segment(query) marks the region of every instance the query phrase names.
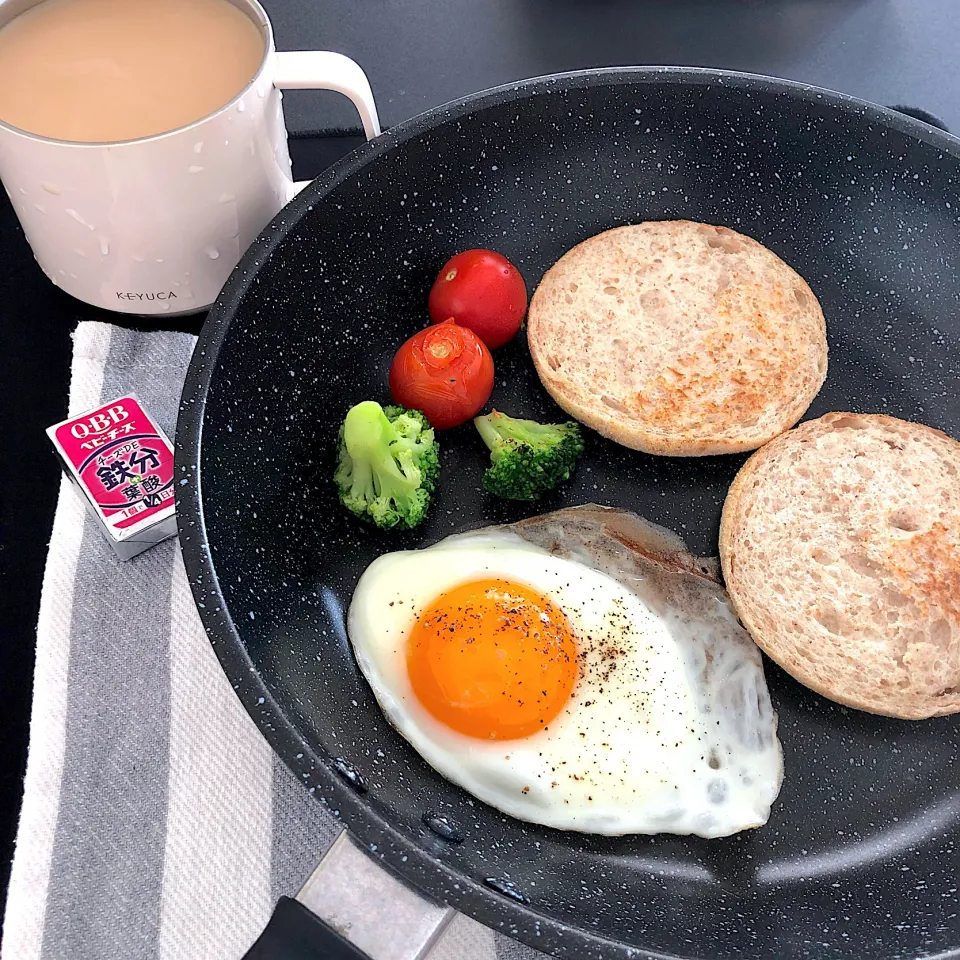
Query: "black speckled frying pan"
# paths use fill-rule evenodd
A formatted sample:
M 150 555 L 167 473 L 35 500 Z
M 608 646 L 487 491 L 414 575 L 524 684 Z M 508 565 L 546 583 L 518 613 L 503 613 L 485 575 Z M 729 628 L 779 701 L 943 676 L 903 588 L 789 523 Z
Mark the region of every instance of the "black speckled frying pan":
M 489 809 L 434 773 L 386 723 L 352 659 L 343 616 L 360 572 L 380 553 L 523 515 L 527 511 L 477 493 L 486 456 L 467 426 L 444 436 L 443 484 L 428 525 L 414 536 L 381 536 L 343 515 L 331 485 L 334 432 L 349 404 L 386 394 L 386 371 L 396 346 L 426 322 L 425 295 L 439 266 L 456 250 L 495 247 L 517 264 L 531 289 L 564 250 L 607 227 L 650 219 L 686 218 L 731 226 L 770 246 L 806 278 L 824 305 L 830 340 L 830 374 L 808 417 L 832 410 L 882 411 L 960 433 L 960 139 L 882 108 L 798 84 L 703 70 L 658 68 L 599 71 L 536 80 L 470 97 L 397 126 L 331 168 L 279 215 L 238 266 L 206 324 L 185 387 L 177 441 L 182 544 L 195 596 L 222 665 L 246 707 L 285 762 L 341 817 L 355 839 L 410 885 L 542 950 L 567 958 L 700 958 L 704 960 L 960 958 L 960 768 L 957 718 L 902 723 L 833 706 L 766 664 L 785 754 L 785 785 L 767 826 L 723 841 L 673 837 L 593 838 L 525 825 Z M 721 503 L 743 456 L 680 460 L 646 456 L 592 436 L 586 465 L 546 509 L 588 501 L 627 507 L 680 532 L 695 552 L 715 552 Z M 537 380 L 523 342 L 499 352 L 496 405 L 534 418 L 560 415 Z M 458 844 L 424 821 L 439 812 L 456 827 Z

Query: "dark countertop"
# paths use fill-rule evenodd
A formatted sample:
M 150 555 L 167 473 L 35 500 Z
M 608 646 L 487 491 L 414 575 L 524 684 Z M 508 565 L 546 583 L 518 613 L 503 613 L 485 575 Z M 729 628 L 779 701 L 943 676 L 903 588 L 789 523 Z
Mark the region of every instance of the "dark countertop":
M 360 3 L 355 0 L 262 0 L 273 20 L 279 49 L 335 49 L 354 57 L 368 72 L 384 123 L 389 125 L 444 102 L 490 86 L 548 73 L 607 65 L 668 64 L 711 66 L 774 75 L 836 89 L 874 102 L 918 106 L 940 117 L 951 129 L 960 130 L 960 73 L 955 69 L 957 41 L 960 37 L 960 4 L 953 0 L 481 0 L 382 0 Z M 325 125 L 359 126 L 351 106 L 335 94 L 298 92 L 286 96 L 291 130 L 312 132 Z
M 955 0 L 653 0 L 367 0 L 263 0 L 274 22 L 279 49 L 336 49 L 355 57 L 367 70 L 386 126 L 475 90 L 539 74 L 611 64 L 666 64 L 705 65 L 771 74 L 830 87 L 887 105 L 900 104 L 928 111 L 960 131 L 960 73 L 954 68 L 956 43 L 960 38 L 960 4 Z M 0 419 L 9 462 L 0 475 L 0 703 L 3 711 L 0 738 L 0 903 L 5 892 L 26 754 L 35 628 L 43 568 L 58 486 L 58 470 L 42 430 L 65 416 L 70 356 L 70 333 L 79 321 L 92 318 L 150 329 L 136 320 L 88 308 L 54 288 L 37 269 L 5 197 L 0 204 Z M 298 177 L 312 176 L 360 140 L 329 135 L 336 129 L 356 130 L 359 123 L 349 104 L 334 93 L 295 92 L 285 99 L 290 129 L 296 133 L 324 133 L 324 138 L 296 139 L 291 146 Z M 197 332 L 202 317 L 179 320 L 179 328 Z

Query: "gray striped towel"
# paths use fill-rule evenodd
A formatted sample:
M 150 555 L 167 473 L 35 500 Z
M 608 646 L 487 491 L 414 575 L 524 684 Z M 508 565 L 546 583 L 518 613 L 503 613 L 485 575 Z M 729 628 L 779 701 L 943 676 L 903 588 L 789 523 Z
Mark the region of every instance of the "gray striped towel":
M 342 826 L 282 765 L 240 705 L 219 666 L 198 619 L 176 543 L 170 540 L 125 563 L 119 562 L 86 512 L 79 495 L 62 481 L 42 591 L 25 792 L 3 930 L 1 960 L 230 960 L 241 957 L 265 925 L 278 896 L 297 892 Z M 71 416 L 122 394 L 134 392 L 172 438 L 181 386 L 195 338 L 179 333 L 138 333 L 98 323 L 82 323 L 75 332 L 69 410 Z M 446 931 L 430 960 L 533 960 L 541 956 L 460 915 Z

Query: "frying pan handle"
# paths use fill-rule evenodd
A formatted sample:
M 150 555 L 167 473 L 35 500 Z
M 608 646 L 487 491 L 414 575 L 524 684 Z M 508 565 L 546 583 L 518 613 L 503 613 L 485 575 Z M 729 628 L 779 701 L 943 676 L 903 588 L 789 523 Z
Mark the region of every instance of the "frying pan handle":
M 281 897 L 267 926 L 259 938 L 245 955 L 244 960 L 368 960 L 367 955 L 362 953 L 303 905 L 288 897 Z
M 364 71 L 355 61 L 341 54 L 327 51 L 285 51 L 276 53 L 276 62 L 273 85 L 279 89 L 323 89 L 335 91 L 347 96 L 358 110 L 367 140 L 372 139 L 381 133 L 376 105 L 369 81 Z M 294 182 L 294 193 L 299 192 L 309 181 Z
M 453 908 L 426 899 L 357 848 L 344 830 L 334 842 L 297 895 L 297 899 L 281 898 L 266 929 L 246 956 L 246 960 L 369 960 L 424 960 L 454 915 Z

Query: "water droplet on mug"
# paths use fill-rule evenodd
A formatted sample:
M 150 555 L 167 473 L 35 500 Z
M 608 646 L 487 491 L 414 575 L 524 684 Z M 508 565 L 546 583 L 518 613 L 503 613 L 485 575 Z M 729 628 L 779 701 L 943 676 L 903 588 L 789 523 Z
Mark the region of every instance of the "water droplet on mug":
M 164 263 L 163 258 L 156 258 L 155 261 L 157 263 Z
M 215 260 L 219 258 L 220 254 L 218 250 L 214 247 L 208 247 L 205 251 L 206 254 L 210 259 Z
M 99 239 L 100 247 L 100 251 L 103 256 L 107 256 L 109 253 L 109 244 L 106 238 L 101 237 L 97 239 Z
M 196 165 L 191 165 L 188 169 L 189 174 L 196 174 L 203 171 L 204 167 Z
M 85 259 L 87 258 L 86 252 L 79 248 L 73 248 L 73 252 L 78 256 Z
M 220 195 L 219 199 L 219 203 L 223 204 L 232 202 L 232 201 L 236 200 L 236 195 L 232 193 L 225 192 Z
M 76 279 L 78 278 L 76 273 L 70 272 L 69 275 L 71 278 Z
M 258 98 L 263 99 L 265 95 L 265 88 L 261 86 L 257 86 L 257 94 Z
M 202 152 L 203 146 L 203 141 L 199 141 L 193 146 L 194 153 L 198 154 Z
M 54 195 L 60 195 L 61 193 L 60 188 L 48 182 L 42 182 L 41 185 L 42 189 L 48 193 Z
M 184 298 L 187 299 L 194 299 L 194 294 L 192 291 L 188 290 L 184 292 Z
M 89 223 L 75 210 L 71 208 L 67 208 L 64 212 L 68 216 L 74 219 L 91 231 L 95 229 L 94 225 Z
M 170 309 L 170 304 L 167 302 L 163 302 L 161 305 L 161 309 L 165 311 L 169 311 Z
M 132 257 L 133 260 L 140 263 L 145 262 L 145 258 L 142 256 L 138 254 L 133 254 Z
M 172 281 L 173 287 L 178 288 L 182 285 L 177 281 Z
M 21 195 L 26 195 L 26 190 L 20 186 L 19 191 Z
M 244 102 L 242 99 L 237 102 L 237 112 L 241 113 L 245 112 L 246 107 Z
M 46 211 L 44 207 L 37 203 L 32 204 L 36 210 L 41 213 L 46 215 Z
M 230 142 L 229 139 L 225 139 L 224 141 L 224 145 L 225 147 L 229 147 Z
M 66 271 L 65 271 L 62 269 L 58 269 L 58 273 L 62 276 L 66 276 Z
M 250 153 L 251 156 L 254 156 L 256 152 L 256 146 L 255 144 L 252 140 L 249 145 Z

